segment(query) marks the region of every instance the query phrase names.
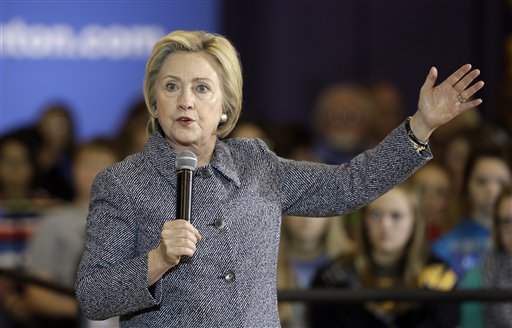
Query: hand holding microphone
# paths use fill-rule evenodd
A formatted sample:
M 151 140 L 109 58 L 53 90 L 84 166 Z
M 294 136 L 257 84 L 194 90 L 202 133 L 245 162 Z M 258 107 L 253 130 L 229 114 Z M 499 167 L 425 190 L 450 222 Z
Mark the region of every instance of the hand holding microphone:
M 162 231 L 162 242 L 164 249 L 164 257 L 169 264 L 174 265 L 178 264 L 181 256 L 187 256 L 191 257 L 195 252 L 197 241 L 201 238 L 199 232 L 194 228 L 190 222 L 191 218 L 192 198 L 193 172 L 197 165 L 197 159 L 194 153 L 189 151 L 183 151 L 178 154 L 176 160 L 177 179 L 176 188 L 177 199 L 176 200 L 176 220 L 172 221 L 167 221 L 164 225 Z
M 196 249 L 196 244 L 201 238 L 199 232 L 190 222 L 191 217 L 192 197 L 193 171 L 197 165 L 197 159 L 194 153 L 189 151 L 185 151 L 178 154 L 176 160 L 177 178 L 176 191 L 177 195 L 176 204 L 176 220 L 171 220 L 164 223 L 161 233 L 161 238 L 159 246 L 149 253 L 148 262 L 150 270 L 148 277 L 148 285 L 151 285 L 169 269 L 179 264 L 181 257 L 184 256 L 192 257 Z
M 185 220 L 180 219 L 178 220 L 167 221 L 162 228 L 161 237 L 161 241 L 159 247 L 162 256 L 166 263 L 172 267 L 177 265 L 180 261 L 181 256 L 186 256 L 191 257 L 194 255 L 196 248 L 196 244 L 201 238 L 198 230 Z

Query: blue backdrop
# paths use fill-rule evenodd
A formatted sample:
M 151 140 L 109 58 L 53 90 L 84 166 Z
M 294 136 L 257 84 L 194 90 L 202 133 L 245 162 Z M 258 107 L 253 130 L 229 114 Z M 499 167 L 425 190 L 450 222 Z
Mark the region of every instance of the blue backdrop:
M 132 103 L 141 97 L 145 66 L 153 45 L 158 38 L 176 29 L 196 29 L 218 32 L 220 5 L 214 1 L 29 1 L 1 1 L 0 5 L 2 26 L 0 74 L 0 133 L 4 134 L 20 126 L 33 123 L 46 105 L 55 102 L 63 102 L 71 106 L 77 129 L 77 137 L 82 140 L 100 135 L 111 136 L 116 132 Z

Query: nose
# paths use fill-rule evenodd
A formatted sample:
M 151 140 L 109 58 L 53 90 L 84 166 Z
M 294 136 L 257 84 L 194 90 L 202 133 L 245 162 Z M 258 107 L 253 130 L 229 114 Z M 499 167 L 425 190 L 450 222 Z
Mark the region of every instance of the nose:
M 189 110 L 193 108 L 193 95 L 192 91 L 187 88 L 183 88 L 180 93 L 179 97 L 178 98 L 178 109 L 186 111 L 187 110 Z
M 393 222 L 392 218 L 388 215 L 385 215 L 381 217 L 380 224 L 379 224 L 382 230 L 387 231 L 389 231 L 393 229 Z

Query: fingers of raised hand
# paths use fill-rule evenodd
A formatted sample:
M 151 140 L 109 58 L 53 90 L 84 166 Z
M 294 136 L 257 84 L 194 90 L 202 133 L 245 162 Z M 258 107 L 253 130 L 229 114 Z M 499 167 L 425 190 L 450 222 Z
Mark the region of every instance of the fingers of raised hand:
M 475 99 L 471 101 L 466 101 L 469 99 L 478 91 L 484 86 L 484 82 L 483 81 L 479 81 L 466 89 L 463 89 L 458 95 L 456 99 L 462 103 L 468 104 L 472 104 L 472 107 L 478 105 L 483 101 L 480 99 Z
M 483 100 L 477 99 L 470 101 L 468 101 L 472 96 L 484 86 L 484 81 L 479 81 L 473 84 L 474 80 L 480 75 L 480 71 L 477 69 L 471 70 L 471 64 L 466 64 L 460 68 L 444 81 L 444 89 L 453 94 L 455 101 L 460 103 L 463 109 L 474 107 L 480 104 Z
M 478 69 L 474 69 L 468 73 L 462 78 L 453 86 L 456 92 L 460 94 L 462 92 L 473 82 L 475 78 L 479 76 L 480 72 Z
M 455 86 L 470 70 L 471 69 L 471 65 L 470 64 L 466 64 L 461 67 L 446 79 L 445 82 L 446 83 L 451 86 Z

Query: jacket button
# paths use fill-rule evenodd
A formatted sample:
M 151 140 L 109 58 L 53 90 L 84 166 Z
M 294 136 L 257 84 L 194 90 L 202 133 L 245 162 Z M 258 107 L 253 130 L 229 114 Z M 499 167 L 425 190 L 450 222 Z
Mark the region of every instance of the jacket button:
M 224 278 L 227 282 L 231 282 L 235 281 L 235 273 L 233 271 L 229 271 L 224 275 Z
M 225 223 L 224 220 L 220 219 L 216 219 L 214 222 L 214 224 L 215 228 L 219 229 L 219 230 L 224 228 L 225 227 Z
M 202 178 L 206 179 L 212 176 L 213 173 L 212 173 L 211 169 L 207 168 L 205 168 L 201 170 L 201 174 L 200 172 Z

